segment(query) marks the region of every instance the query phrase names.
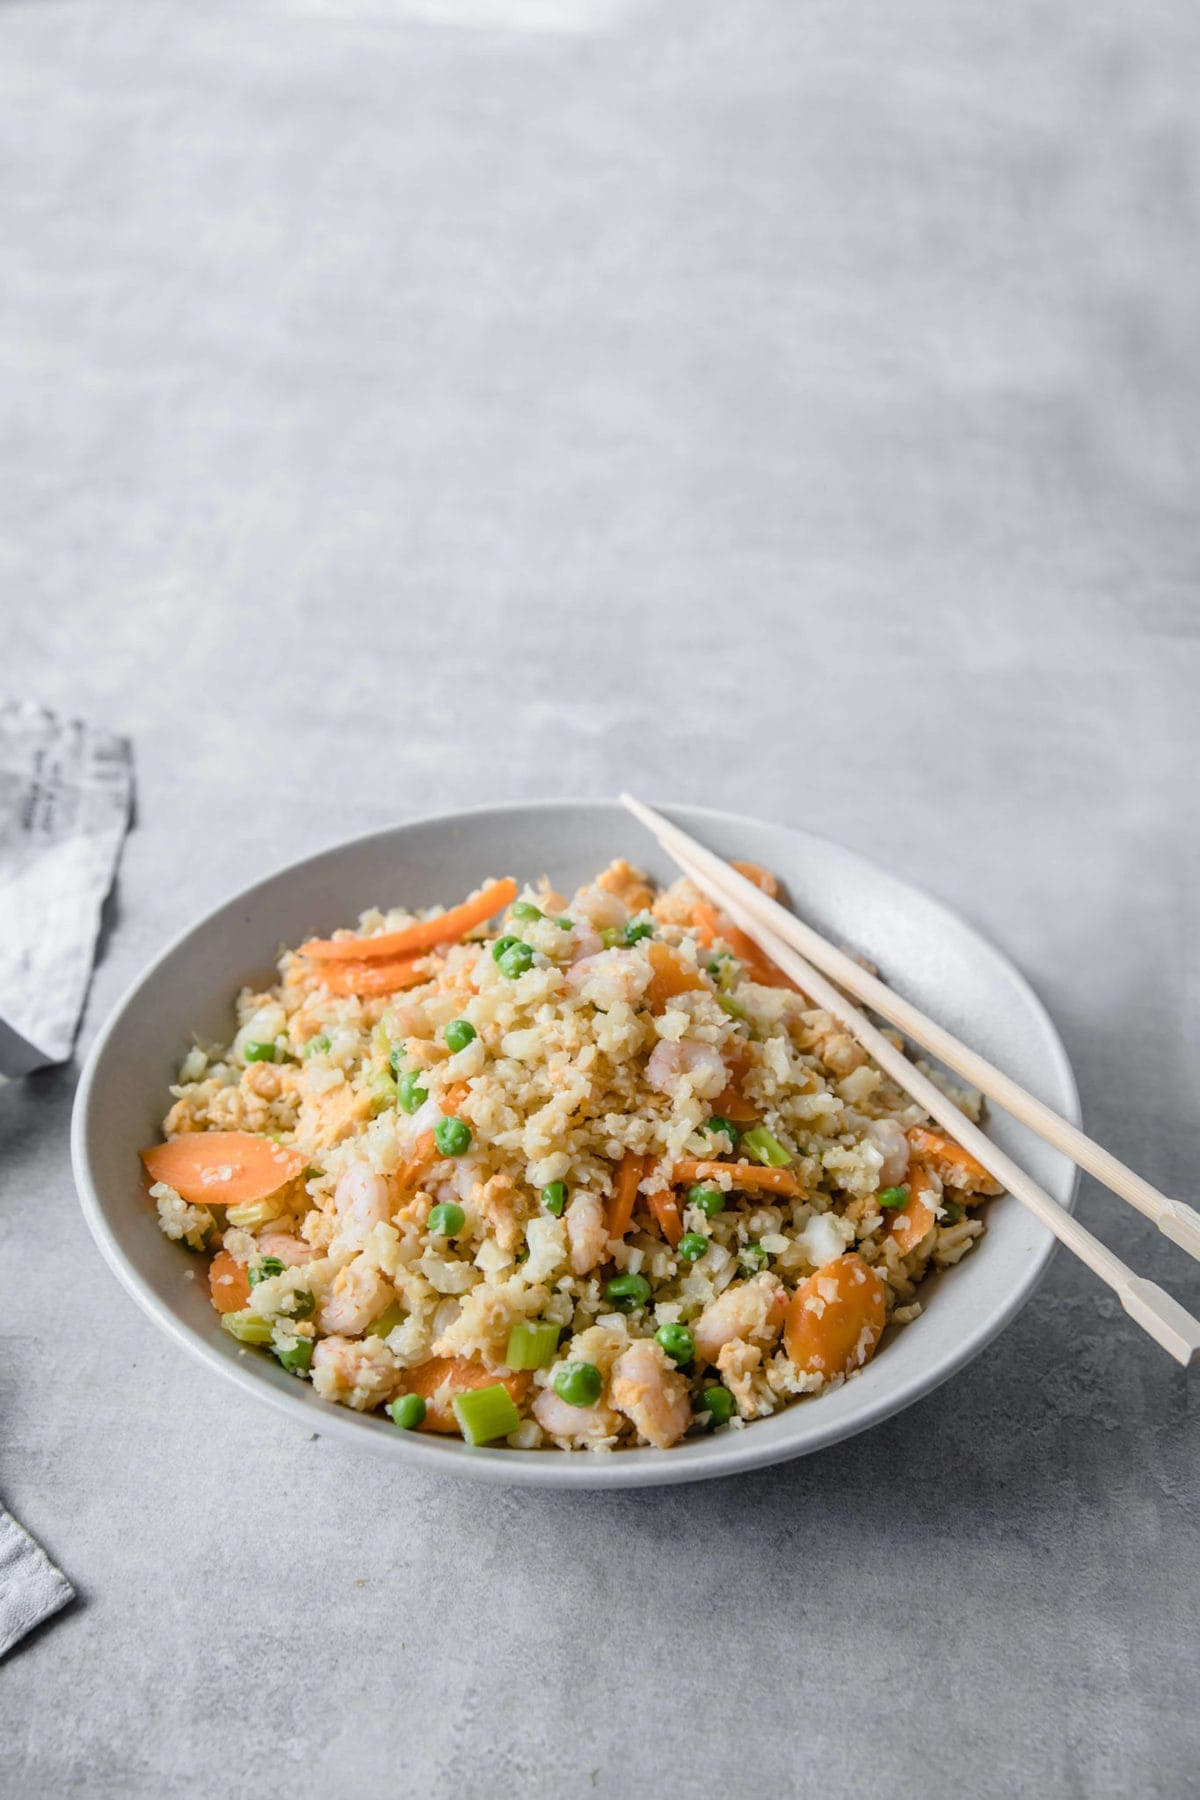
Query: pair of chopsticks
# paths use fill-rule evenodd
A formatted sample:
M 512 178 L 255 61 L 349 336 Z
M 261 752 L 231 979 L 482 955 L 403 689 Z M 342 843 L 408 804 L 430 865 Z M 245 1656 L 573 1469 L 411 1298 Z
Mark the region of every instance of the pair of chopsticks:
M 847 992 L 862 1001 L 1012 1115 L 1155 1222 L 1172 1241 L 1200 1259 L 1200 1213 L 1184 1203 L 1167 1198 L 1087 1136 L 897 994 L 700 843 L 627 793 L 620 800 L 650 831 L 678 867 L 816 1003 L 835 1017 L 882 1069 L 1114 1291 L 1124 1310 L 1185 1367 L 1200 1351 L 1200 1323 L 1159 1286 L 1135 1274 L 996 1145 L 845 996 Z

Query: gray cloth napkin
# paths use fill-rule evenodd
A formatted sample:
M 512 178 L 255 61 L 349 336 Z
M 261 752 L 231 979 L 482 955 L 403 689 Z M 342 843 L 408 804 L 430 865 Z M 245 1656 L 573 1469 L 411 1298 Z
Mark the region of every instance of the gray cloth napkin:
M 0 1658 L 37 1625 L 67 1605 L 76 1596 L 73 1586 L 4 1508 L 0 1505 Z
M 103 902 L 112 882 L 129 820 L 132 796 L 132 754 L 127 740 L 25 701 L 0 702 L 0 1074 L 14 1078 L 69 1058 L 90 978 Z
M 132 757 L 128 741 L 26 701 L 0 702 L 0 1077 L 16 1078 L 70 1056 L 92 969 L 103 902 L 112 882 L 129 821 L 132 796 Z M 75 1597 L 73 1586 L 15 1520 L 0 1506 L 0 1655 Z

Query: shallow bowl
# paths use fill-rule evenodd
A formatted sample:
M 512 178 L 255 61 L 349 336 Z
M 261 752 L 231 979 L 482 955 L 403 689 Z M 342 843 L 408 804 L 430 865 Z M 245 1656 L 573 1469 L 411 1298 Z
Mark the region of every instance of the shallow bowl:
M 236 992 L 246 983 L 270 985 L 278 948 L 352 922 L 368 906 L 449 904 L 489 875 L 540 876 L 567 893 L 620 854 L 667 880 L 675 871 L 643 829 L 616 803 L 553 801 L 488 808 L 413 821 L 334 847 L 270 875 L 200 920 L 169 946 L 124 995 L 100 1033 L 80 1079 L 73 1120 L 72 1151 L 76 1181 L 90 1230 L 118 1279 L 154 1322 L 210 1369 L 331 1439 L 446 1476 L 559 1487 L 621 1487 L 722 1476 L 807 1454 L 876 1424 L 919 1399 L 968 1363 L 1017 1314 L 1044 1272 L 1055 1241 L 1009 1197 L 987 1207 L 987 1235 L 963 1263 L 926 1283 L 922 1317 L 889 1335 L 865 1371 L 839 1388 L 750 1425 L 659 1451 L 647 1448 L 602 1455 L 471 1448 L 457 1440 L 399 1431 L 383 1416 L 365 1416 L 323 1401 L 264 1352 L 244 1351 L 220 1328 L 192 1255 L 160 1233 L 148 1203 L 136 1152 L 156 1140 L 170 1082 L 193 1038 L 228 1041 Z M 669 816 L 724 856 L 753 859 L 779 873 L 797 910 L 825 933 L 866 953 L 892 984 L 1065 1116 L 1078 1121 L 1078 1095 L 1064 1047 L 1040 1002 L 1012 963 L 948 908 L 840 845 L 803 831 L 702 809 L 674 808 Z M 1074 1203 L 1074 1180 L 1061 1159 L 999 1113 L 987 1127 L 1064 1206 Z

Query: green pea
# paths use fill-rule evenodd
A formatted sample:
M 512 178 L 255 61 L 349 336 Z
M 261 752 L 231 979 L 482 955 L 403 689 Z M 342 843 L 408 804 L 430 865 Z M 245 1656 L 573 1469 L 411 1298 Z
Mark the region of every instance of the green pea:
M 724 1210 L 726 1196 L 721 1189 L 709 1186 L 697 1185 L 690 1188 L 687 1195 L 688 1203 L 702 1211 L 706 1218 L 712 1219 Z
M 459 1204 L 452 1202 L 438 1204 L 431 1208 L 427 1220 L 427 1228 L 432 1234 L 450 1237 L 457 1236 L 465 1224 L 465 1211 Z
M 712 1135 L 726 1135 L 732 1145 L 736 1145 L 739 1135 L 738 1128 L 728 1119 L 720 1115 L 713 1115 L 707 1120 L 702 1128 L 704 1133 Z
M 415 1114 L 429 1098 L 428 1091 L 421 1083 L 419 1074 L 411 1071 L 400 1075 L 397 1081 L 397 1097 L 400 1107 L 408 1114 Z
M 269 1256 L 259 1258 L 248 1266 L 248 1284 L 253 1287 L 266 1280 L 283 1273 L 286 1266 L 281 1259 Z
M 440 1119 L 434 1127 L 434 1137 L 437 1148 L 441 1155 L 448 1157 L 463 1155 L 469 1148 L 472 1140 L 471 1128 L 462 1119 L 453 1116 Z
M 315 1296 L 310 1289 L 297 1289 L 292 1291 L 284 1307 L 285 1312 L 293 1319 L 306 1319 L 314 1313 L 316 1306 Z
M 760 1243 L 751 1243 L 744 1246 L 740 1252 L 740 1258 L 743 1269 L 748 1273 L 753 1273 L 761 1270 L 766 1266 L 768 1259 L 768 1254 Z
M 515 919 L 525 921 L 541 920 L 546 915 L 534 904 L 525 900 L 518 900 L 510 907 L 510 916 Z
M 534 952 L 531 946 L 519 940 L 512 943 L 498 960 L 498 965 L 504 975 L 514 980 L 526 972 L 533 966 Z
M 624 1273 L 609 1280 L 604 1287 L 605 1297 L 622 1312 L 630 1312 L 644 1305 L 651 1295 L 650 1283 L 641 1275 L 636 1273 Z
M 445 1028 L 444 1038 L 447 1045 L 455 1054 L 466 1048 L 478 1036 L 474 1027 L 466 1018 L 459 1018 L 451 1021 Z
M 561 1216 L 565 1207 L 568 1196 L 568 1189 L 566 1183 L 562 1181 L 553 1181 L 541 1189 L 541 1199 L 546 1211 L 555 1216 Z
M 654 928 L 650 921 L 640 920 L 631 920 L 626 925 L 624 935 L 626 944 L 633 945 L 642 940 L 653 936 Z
M 696 1262 L 703 1258 L 709 1247 L 709 1240 L 700 1233 L 688 1232 L 682 1236 L 678 1245 L 678 1254 L 689 1262 Z
M 686 1326 L 676 1323 L 668 1323 L 660 1327 L 655 1334 L 655 1340 L 669 1357 L 677 1364 L 683 1365 L 691 1362 L 695 1354 L 695 1346 L 692 1334 Z
M 244 1059 L 247 1063 L 262 1062 L 274 1062 L 280 1059 L 277 1047 L 274 1042 L 258 1041 L 246 1042 L 243 1048 Z
M 510 934 L 499 937 L 492 947 L 493 960 L 499 963 L 502 957 L 508 949 L 519 941 L 515 936 Z
M 556 1368 L 552 1383 L 555 1394 L 567 1404 L 581 1408 L 593 1406 L 599 1399 L 603 1389 L 603 1379 L 600 1371 L 596 1366 L 584 1361 L 565 1361 Z
M 943 1198 L 942 1203 L 942 1216 L 938 1223 L 946 1225 L 958 1224 L 964 1216 L 964 1209 L 962 1205 L 955 1201 Z
M 906 1205 L 909 1197 L 909 1190 L 903 1186 L 891 1186 L 879 1191 L 877 1199 L 879 1206 L 885 1210 L 898 1209 Z
M 734 1401 L 732 1396 L 724 1386 L 714 1385 L 705 1388 L 702 1392 L 702 1410 L 708 1412 L 710 1429 L 714 1429 L 729 1422 L 734 1413 Z
M 398 1396 L 387 1409 L 395 1424 L 403 1430 L 412 1430 L 418 1428 L 426 1417 L 426 1402 L 420 1395 L 409 1393 Z
M 574 928 L 574 921 L 568 917 L 563 916 L 554 921 L 560 930 L 569 931 Z

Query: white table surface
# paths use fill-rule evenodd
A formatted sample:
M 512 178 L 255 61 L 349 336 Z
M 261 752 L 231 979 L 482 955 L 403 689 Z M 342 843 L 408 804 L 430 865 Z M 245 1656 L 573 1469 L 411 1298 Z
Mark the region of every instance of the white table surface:
M 283 859 L 407 815 L 483 799 L 640 789 L 801 822 L 865 849 L 962 908 L 1020 962 L 1052 1009 L 1077 1068 L 1089 1127 L 1166 1191 L 1195 1195 L 1197 1077 L 1198 460 L 1197 23 L 1181 0 L 1118 4 L 628 4 L 613 0 L 301 0 L 208 7 L 73 1 L 0 10 L 0 394 L 1 685 L 132 734 L 141 798 L 80 1043 L 146 959 L 196 913 Z M 0 1789 L 15 1796 L 629 1796 L 1184 1796 L 1195 1778 L 1199 1541 L 1194 1387 L 1064 1255 L 1022 1318 L 963 1375 L 906 1414 L 817 1458 L 728 1484 L 587 1498 L 449 1487 L 357 1460 L 208 1378 L 135 1311 L 92 1249 L 74 1199 L 66 1149 L 73 1067 L 0 1092 L 0 1492 L 78 1584 L 82 1602 L 12 1655 L 0 1673 Z M 1081 1210 L 1121 1254 L 1200 1308 L 1200 1271 L 1089 1183 Z

